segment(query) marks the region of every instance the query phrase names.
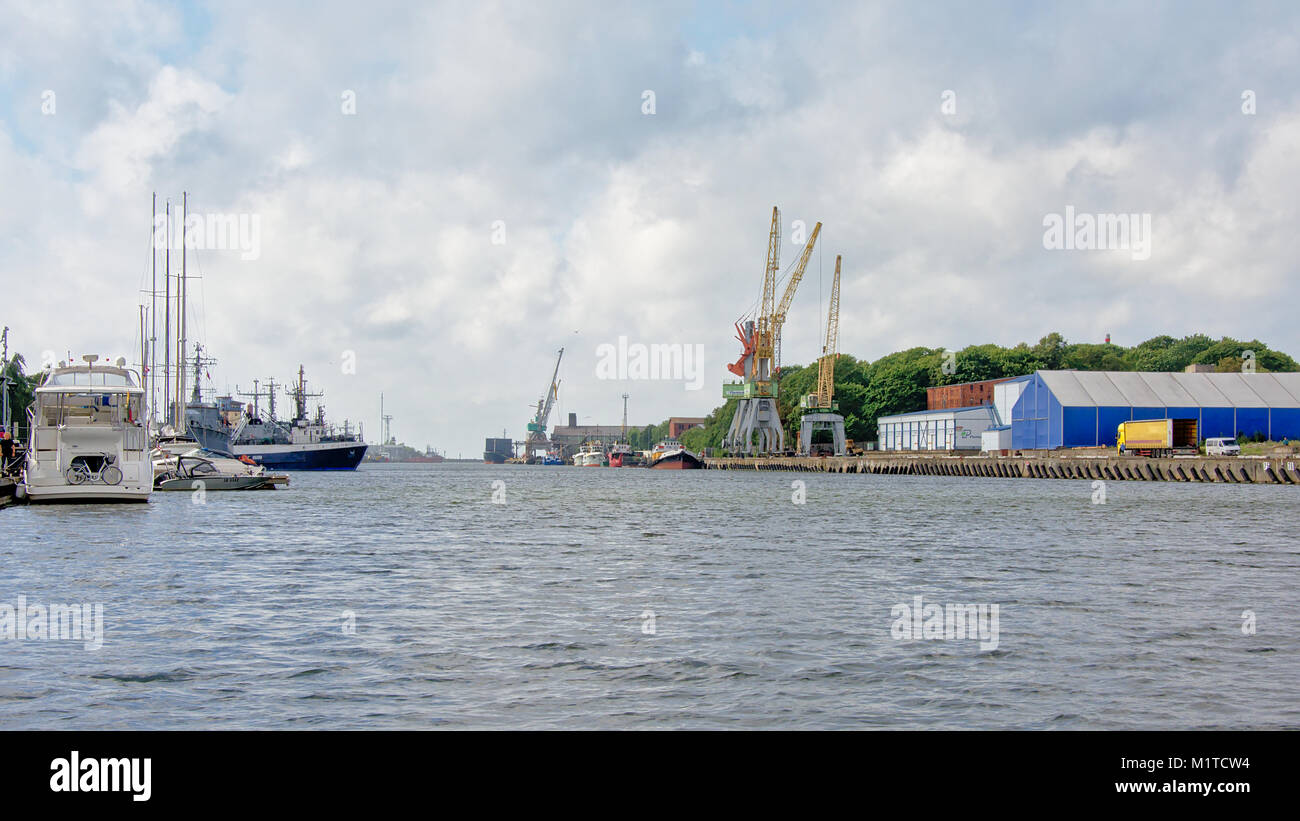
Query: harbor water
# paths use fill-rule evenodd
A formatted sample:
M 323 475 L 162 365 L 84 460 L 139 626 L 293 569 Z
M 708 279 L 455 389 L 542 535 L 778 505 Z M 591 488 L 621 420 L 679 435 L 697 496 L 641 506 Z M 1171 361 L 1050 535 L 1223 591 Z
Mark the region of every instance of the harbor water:
M 1123 729 L 1300 728 L 1300 543 L 1295 530 L 1296 490 L 1279 486 L 1107 483 L 1099 491 L 1086 481 L 441 464 L 365 465 L 355 473 L 295 473 L 288 489 L 239 493 L 155 493 L 146 506 L 25 506 L 0 512 L 0 605 L 102 604 L 102 646 L 49 637 L 0 639 L 0 729 L 371 728 L 782 728 Z M 921 596 L 926 603 L 998 606 L 996 648 L 983 649 L 980 639 L 898 636 L 897 613 Z

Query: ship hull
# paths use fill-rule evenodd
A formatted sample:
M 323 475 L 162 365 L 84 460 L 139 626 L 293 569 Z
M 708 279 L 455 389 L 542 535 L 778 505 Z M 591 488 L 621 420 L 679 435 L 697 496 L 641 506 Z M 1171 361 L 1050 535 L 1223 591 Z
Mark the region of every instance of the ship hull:
M 149 501 L 152 486 L 119 486 L 111 487 L 64 485 L 27 485 L 25 489 L 28 500 L 32 503 L 139 503 Z
M 514 449 L 512 440 L 506 437 L 485 439 L 484 464 L 502 464 L 514 457 Z
M 704 464 L 697 458 L 685 451 L 662 456 L 651 465 L 651 469 L 665 470 L 702 469 Z
M 270 469 L 296 471 L 355 470 L 364 457 L 368 446 L 362 443 L 345 442 L 341 443 L 321 443 L 309 445 L 235 445 L 233 451 L 235 456 L 247 456 L 257 463 Z
M 195 426 L 189 431 L 205 449 L 221 454 L 236 457 L 247 456 L 258 464 L 274 470 L 354 470 L 365 456 L 369 445 L 359 442 L 324 442 L 305 444 L 230 444 L 228 435 L 207 428 Z

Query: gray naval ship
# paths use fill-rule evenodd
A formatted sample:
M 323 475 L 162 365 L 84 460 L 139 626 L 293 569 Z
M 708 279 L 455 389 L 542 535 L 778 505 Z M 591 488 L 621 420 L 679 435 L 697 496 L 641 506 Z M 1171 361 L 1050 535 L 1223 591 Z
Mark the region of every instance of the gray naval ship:
M 275 384 L 272 380 L 265 395 L 269 398 L 266 415 L 261 412 L 259 399 L 263 395 L 255 389 L 252 396 L 256 402 L 244 406 L 232 396 L 219 396 L 212 402 L 203 402 L 196 394 L 187 405 L 186 419 L 189 431 L 198 443 L 209 450 L 236 457 L 245 456 L 268 469 L 285 470 L 354 470 L 364 457 L 368 447 L 359 433 L 354 433 L 346 421 L 340 430 L 326 423 L 323 406 L 318 405 L 313 417 L 308 417 L 307 400 L 324 394 L 307 392 L 304 368 L 300 365 L 297 381 L 287 389 L 294 406 L 294 417 L 288 421 L 277 421 L 275 410 Z M 196 372 L 195 394 L 198 384 Z

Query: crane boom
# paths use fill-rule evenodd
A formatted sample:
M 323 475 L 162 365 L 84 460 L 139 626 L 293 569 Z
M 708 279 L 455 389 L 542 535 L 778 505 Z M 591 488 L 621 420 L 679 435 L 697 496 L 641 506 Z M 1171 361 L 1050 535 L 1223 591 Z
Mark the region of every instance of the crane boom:
M 823 223 L 817 222 L 788 281 L 786 289 L 781 301 L 772 315 L 772 346 L 771 353 L 774 374 L 780 371 L 780 344 L 782 328 L 795 293 L 802 279 L 820 232 Z
M 545 429 L 550 413 L 552 409 L 558 393 L 558 372 L 564 351 L 562 347 L 558 353 L 557 360 L 542 412 L 538 420 L 541 424 L 542 428 Z
M 550 413 L 554 405 L 558 392 L 558 371 L 565 350 L 561 348 L 558 353 L 556 364 L 551 380 L 543 397 L 538 401 L 536 413 L 531 421 L 526 424 L 527 434 L 524 443 L 524 455 L 525 461 L 531 462 L 537 449 L 550 447 L 550 440 L 546 433 L 546 429 Z
M 760 341 L 769 336 L 771 329 L 771 320 L 775 313 L 775 300 L 781 238 L 779 209 L 774 205 L 770 230 L 762 298 L 759 308 L 759 316 L 758 337 Z
M 543 398 L 539 400 L 534 418 L 527 426 L 527 430 L 531 432 L 540 432 L 544 434 L 551 411 L 558 393 L 558 372 L 565 349 L 561 348 L 558 353 L 557 360 L 552 377 Z
M 831 408 L 834 394 L 834 375 L 835 363 L 838 357 L 838 325 L 840 300 L 841 256 L 837 254 L 829 307 L 826 334 L 826 340 L 819 366 L 817 398 L 817 408 Z

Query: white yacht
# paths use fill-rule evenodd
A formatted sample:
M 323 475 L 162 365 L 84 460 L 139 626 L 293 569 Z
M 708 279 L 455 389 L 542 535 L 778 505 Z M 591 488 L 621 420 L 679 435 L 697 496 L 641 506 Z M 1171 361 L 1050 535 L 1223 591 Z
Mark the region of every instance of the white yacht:
M 61 501 L 89 502 L 104 501 L 147 501 L 153 486 L 154 473 L 149 450 L 149 432 L 143 409 L 145 395 L 135 372 L 127 369 L 125 360 L 120 358 L 113 364 L 96 365 L 98 356 L 83 356 L 84 365 L 59 364 L 35 391 L 35 400 L 28 412 L 31 433 L 23 477 L 25 491 L 32 502 Z

